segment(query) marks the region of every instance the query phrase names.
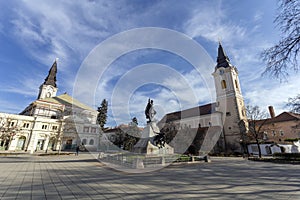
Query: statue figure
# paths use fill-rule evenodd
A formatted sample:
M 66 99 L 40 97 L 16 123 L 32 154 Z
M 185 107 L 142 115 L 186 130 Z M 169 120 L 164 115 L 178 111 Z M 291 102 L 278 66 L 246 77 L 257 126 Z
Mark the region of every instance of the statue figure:
M 150 120 L 146 123 L 152 122 L 150 121 L 153 121 L 154 117 L 155 113 L 156 115 L 156 110 L 155 112 L 153 105 L 153 100 L 150 100 L 150 97 L 148 100 L 148 103 L 145 110 L 146 119 Z

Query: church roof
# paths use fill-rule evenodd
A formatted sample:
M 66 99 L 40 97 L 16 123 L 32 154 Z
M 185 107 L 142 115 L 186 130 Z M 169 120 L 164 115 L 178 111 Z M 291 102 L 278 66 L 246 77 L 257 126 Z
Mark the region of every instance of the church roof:
M 165 115 L 161 121 L 167 123 L 172 121 L 179 120 L 182 118 L 197 117 L 195 116 L 211 114 L 216 112 L 215 108 L 216 106 L 216 104 L 215 103 L 211 103 L 209 104 L 203 105 L 180 111 L 178 111 L 171 113 Z
M 57 68 L 57 64 L 56 60 L 55 60 L 52 66 L 49 71 L 48 75 L 45 80 L 43 84 L 46 85 L 51 85 L 55 87 L 57 86 L 56 83 L 56 78 Z
M 66 93 L 61 95 L 49 98 L 46 98 L 42 100 L 45 101 L 53 103 L 57 103 L 62 104 L 66 106 L 70 106 L 71 107 L 72 105 L 83 109 L 88 110 L 95 111 L 94 109 L 86 105 L 75 99 Z
M 220 42 L 219 41 L 218 54 L 217 60 L 217 64 L 216 68 L 218 68 L 222 67 L 226 68 L 231 66 L 230 60 L 226 54 Z

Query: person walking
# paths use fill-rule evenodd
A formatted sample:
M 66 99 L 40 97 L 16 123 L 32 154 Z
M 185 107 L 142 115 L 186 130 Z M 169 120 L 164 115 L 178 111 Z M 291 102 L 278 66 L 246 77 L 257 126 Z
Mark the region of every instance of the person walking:
M 76 154 L 74 155 L 78 156 L 79 152 L 79 145 L 77 145 L 76 150 Z

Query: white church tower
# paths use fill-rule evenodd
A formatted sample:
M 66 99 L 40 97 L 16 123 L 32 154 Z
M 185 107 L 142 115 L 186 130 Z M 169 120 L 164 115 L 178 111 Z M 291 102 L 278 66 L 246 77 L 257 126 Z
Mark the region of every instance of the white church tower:
M 57 91 L 58 89 L 56 83 L 57 64 L 57 63 L 56 59 L 49 71 L 48 75 L 45 80 L 43 84 L 40 86 L 39 90 L 39 94 L 37 99 L 51 98 L 52 97 L 56 96 Z
M 241 120 L 244 120 L 245 124 L 247 122 L 246 111 L 239 81 L 237 68 L 231 64 L 229 59 L 225 53 L 220 42 L 219 44 L 218 51 L 217 64 L 215 70 L 213 74 L 215 83 L 216 93 L 216 111 L 222 112 L 223 128 L 223 132 L 225 147 L 227 151 L 237 151 L 241 148 L 240 144 L 242 137 L 243 139 L 240 129 L 238 125 Z

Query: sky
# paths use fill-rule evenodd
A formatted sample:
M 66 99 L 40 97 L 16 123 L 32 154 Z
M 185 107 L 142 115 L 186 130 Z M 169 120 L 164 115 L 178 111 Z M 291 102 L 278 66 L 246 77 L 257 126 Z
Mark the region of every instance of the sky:
M 58 72 L 57 77 L 58 95 L 66 92 L 79 100 L 96 109 L 104 98 L 109 101 L 108 122 L 109 126 L 130 122 L 131 118 L 137 117 L 140 125 L 145 123 L 144 110 L 149 98 L 154 99 L 158 119 L 168 113 L 216 101 L 212 74 L 216 63 L 218 43 L 220 41 L 232 64 L 237 67 L 242 91 L 246 105 L 258 106 L 265 111 L 269 105 L 274 106 L 276 115 L 286 110 L 287 98 L 296 96 L 299 92 L 297 85 L 299 74 L 290 73 L 288 81 L 280 81 L 268 76 L 262 76 L 265 66 L 259 56 L 262 50 L 272 46 L 280 39 L 280 32 L 273 22 L 277 12 L 277 0 L 257 0 L 249 1 L 231 0 L 227 1 L 217 0 L 192 0 L 188 1 L 178 0 L 153 1 L 141 0 L 124 0 L 104 1 L 84 0 L 80 1 L 66 0 L 61 1 L 45 0 L 14 0 L 8 1 L 0 0 L 0 27 L 0 112 L 18 113 L 38 97 L 39 86 L 43 83 L 54 60 L 58 58 Z

